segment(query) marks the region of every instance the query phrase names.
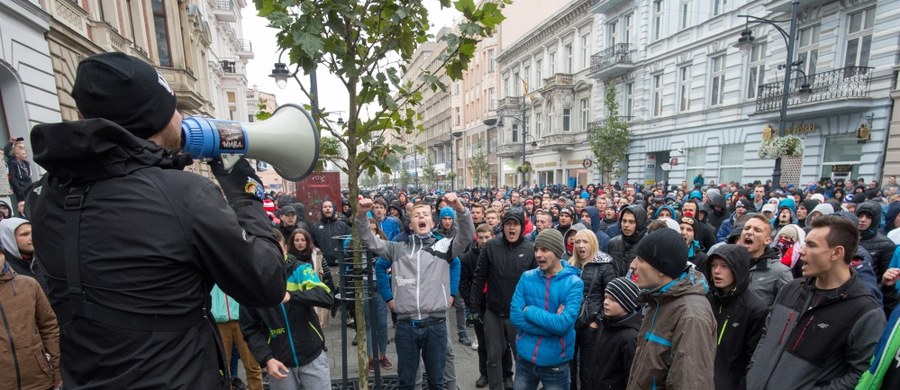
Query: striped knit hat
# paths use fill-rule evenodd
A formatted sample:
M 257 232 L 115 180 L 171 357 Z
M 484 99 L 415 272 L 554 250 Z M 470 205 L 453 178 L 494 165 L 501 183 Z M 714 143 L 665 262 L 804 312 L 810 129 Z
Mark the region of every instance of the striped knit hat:
M 604 293 L 610 294 L 623 308 L 626 312 L 631 313 L 637 309 L 637 304 L 635 301 L 639 294 L 640 290 L 637 284 L 628 278 L 624 277 L 619 277 L 609 282 Z

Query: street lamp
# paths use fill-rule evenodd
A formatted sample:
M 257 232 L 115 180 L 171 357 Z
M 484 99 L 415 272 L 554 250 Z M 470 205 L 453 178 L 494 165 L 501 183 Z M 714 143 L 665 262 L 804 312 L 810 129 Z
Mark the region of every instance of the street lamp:
M 792 0 L 791 20 L 773 20 L 747 15 L 737 15 L 746 19 L 746 27 L 741 33 L 741 37 L 734 46 L 739 48 L 745 54 L 752 49 L 753 43 L 752 31 L 748 29 L 751 23 L 757 24 L 762 23 L 770 25 L 781 34 L 785 41 L 787 52 L 786 62 L 783 66 L 785 71 L 782 94 L 782 98 L 779 115 L 778 137 L 784 136 L 788 101 L 791 78 L 795 64 L 793 60 L 797 29 L 799 5 L 799 0 Z M 781 166 L 782 158 L 777 156 L 772 177 L 773 185 L 780 186 L 782 173 Z M 804 83 L 800 88 L 801 99 L 805 96 L 807 100 L 812 90 L 806 82 L 806 75 L 804 72 Z M 779 24 L 782 23 L 789 23 L 789 30 L 785 31 Z
M 287 69 L 287 65 L 282 62 L 282 56 L 285 50 L 281 50 L 277 61 L 274 65 L 272 72 L 269 76 L 275 79 L 276 85 L 280 90 L 286 87 L 288 78 L 293 77 L 301 85 L 300 81 L 297 77 L 297 72 L 292 73 Z M 320 116 L 317 93 L 317 80 L 315 68 L 309 75 L 310 79 L 310 91 L 311 103 L 315 122 L 318 128 Z
M 455 139 L 461 137 L 463 133 L 461 130 L 456 132 L 450 132 L 450 154 L 449 171 L 448 176 L 450 179 L 450 186 L 449 190 L 452 191 L 456 189 L 455 182 L 456 176 L 454 168 L 454 161 L 453 152 L 455 144 Z

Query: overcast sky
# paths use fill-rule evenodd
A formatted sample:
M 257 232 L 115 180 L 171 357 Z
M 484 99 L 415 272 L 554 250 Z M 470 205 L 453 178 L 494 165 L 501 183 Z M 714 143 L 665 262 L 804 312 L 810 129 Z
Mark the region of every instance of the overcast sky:
M 275 84 L 274 79 L 268 76 L 271 72 L 274 64 L 278 59 L 278 50 L 275 37 L 277 30 L 267 27 L 268 21 L 264 18 L 258 16 L 253 2 L 249 2 L 248 6 L 242 10 L 244 39 L 251 40 L 255 59 L 250 60 L 247 67 L 247 74 L 249 86 L 257 86 L 261 91 L 275 94 L 279 105 L 287 103 L 307 104 L 310 103 L 294 80 L 290 80 L 284 89 L 279 89 Z M 331 112 L 343 111 L 345 119 L 348 105 L 344 87 L 339 80 L 322 70 L 318 71 L 318 89 L 320 97 L 320 106 Z M 441 27 L 452 25 L 459 13 L 452 9 L 441 10 L 439 0 L 424 0 L 425 5 L 429 8 L 429 18 L 432 25 L 431 34 L 436 33 Z M 297 75 L 307 88 L 309 77 L 305 75 Z M 287 62 L 286 54 L 281 62 Z M 361 116 L 365 117 L 364 112 Z

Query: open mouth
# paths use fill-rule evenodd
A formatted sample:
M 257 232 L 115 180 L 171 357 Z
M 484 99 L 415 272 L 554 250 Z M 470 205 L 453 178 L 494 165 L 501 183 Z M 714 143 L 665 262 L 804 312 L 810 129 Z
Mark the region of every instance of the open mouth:
M 423 229 L 427 227 L 427 223 L 423 221 L 420 221 L 418 225 L 419 229 Z
M 753 245 L 754 241 L 751 236 L 745 236 L 741 242 L 745 247 L 749 247 Z

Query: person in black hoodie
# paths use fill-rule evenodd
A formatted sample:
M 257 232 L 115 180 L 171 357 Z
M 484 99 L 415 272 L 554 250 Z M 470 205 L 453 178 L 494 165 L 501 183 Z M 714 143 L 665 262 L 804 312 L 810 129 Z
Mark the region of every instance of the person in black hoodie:
M 710 213 L 707 216 L 709 223 L 718 231 L 723 221 L 730 217 L 730 213 L 726 204 L 726 201 L 723 195 L 717 190 L 708 190 L 707 193 L 709 200 Z
M 581 381 L 581 390 L 604 390 L 625 389 L 636 349 L 636 342 L 642 322 L 642 317 L 636 300 L 640 292 L 638 286 L 628 278 L 620 277 L 613 280 L 606 286 L 602 312 L 597 314 L 597 322 L 599 326 L 597 330 L 593 348 L 594 352 L 583 366 L 590 367 L 590 371 L 584 372 Z
M 310 231 L 316 248 L 321 250 L 325 259 L 329 266 L 337 266 L 339 260 L 343 255 L 343 240 L 336 239 L 333 237 L 349 235 L 351 234 L 349 226 L 343 221 L 337 219 L 334 207 L 334 203 L 329 200 L 324 200 L 321 205 L 321 216 L 320 221 L 312 226 Z
M 502 220 L 502 235 L 489 241 L 482 250 L 475 269 L 472 286 L 482 286 L 487 282 L 488 290 L 484 295 L 477 288 L 473 288 L 469 296 L 474 314 L 484 312 L 484 325 L 488 362 L 487 368 L 489 384 L 492 390 L 505 386 L 502 371 L 502 355 L 509 347 L 516 355 L 515 348 L 516 330 L 509 318 L 510 304 L 521 275 L 526 271 L 538 267 L 534 255 L 534 243 L 524 238 L 524 212 L 518 208 L 511 208 Z
M 471 313 L 477 313 L 470 298 L 473 291 L 473 278 L 478 259 L 486 243 L 495 237 L 492 230 L 486 223 L 476 227 L 476 238 L 475 242 L 460 259 L 461 268 L 459 292 L 466 302 L 467 307 Z M 477 343 L 477 351 L 480 377 L 476 380 L 476 388 L 486 387 L 488 382 L 487 373 L 487 343 L 485 339 L 483 316 L 483 308 L 473 322 Z M 508 348 L 502 357 L 502 365 L 504 378 L 511 378 L 513 374 L 511 352 Z M 479 292 L 483 294 L 487 286 L 482 285 Z
M 867 201 L 859 205 L 856 211 L 856 214 L 859 220 L 857 225 L 860 235 L 859 245 L 863 247 L 869 253 L 872 258 L 877 280 L 881 280 L 882 276 L 889 266 L 896 246 L 893 242 L 884 235 L 879 232 L 882 215 L 880 204 L 873 201 Z
M 628 268 L 635 255 L 634 250 L 639 241 L 643 238 L 646 233 L 646 214 L 644 208 L 637 205 L 633 205 L 625 208 L 619 217 L 619 226 L 621 231 L 621 235 L 611 238 L 607 247 L 609 254 L 613 257 L 617 276 L 624 276 L 628 272 Z
M 746 371 L 762 333 L 768 311 L 767 306 L 757 297 L 746 292 L 750 282 L 749 266 L 750 262 L 750 253 L 740 245 L 727 244 L 720 247 L 712 254 L 703 271 L 712 286 L 708 297 L 718 325 L 714 380 L 717 390 L 746 389 Z
M 281 213 L 280 220 L 277 226 L 283 237 L 290 237 L 295 230 L 301 229 L 309 231 L 309 227 L 307 223 L 297 216 L 300 214 L 294 206 L 289 205 L 281 208 Z

